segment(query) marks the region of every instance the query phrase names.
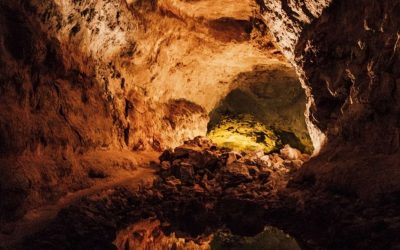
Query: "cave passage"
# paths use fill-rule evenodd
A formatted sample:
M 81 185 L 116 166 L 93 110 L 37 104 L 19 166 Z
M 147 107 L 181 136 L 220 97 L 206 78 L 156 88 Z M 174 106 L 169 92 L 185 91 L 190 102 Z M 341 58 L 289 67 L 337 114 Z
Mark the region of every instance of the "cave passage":
M 259 67 L 253 71 L 241 73 L 234 81 L 235 88 L 227 94 L 210 113 L 210 120 L 208 124 L 208 137 L 219 146 L 241 151 L 254 151 L 261 150 L 267 153 L 277 152 L 287 144 L 294 148 L 298 149 L 304 153 L 312 153 L 313 149 L 312 143 L 306 126 L 304 114 L 306 106 L 306 97 L 303 89 L 294 70 L 285 67 L 272 69 L 266 69 Z

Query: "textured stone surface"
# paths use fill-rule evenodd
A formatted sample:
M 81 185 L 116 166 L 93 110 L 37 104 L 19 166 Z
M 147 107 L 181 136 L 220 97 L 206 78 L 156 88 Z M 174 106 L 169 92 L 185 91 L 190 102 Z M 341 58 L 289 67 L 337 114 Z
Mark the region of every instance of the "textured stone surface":
M 322 149 L 321 154 L 309 163 L 304 170 L 306 176 L 315 176 L 320 184 L 353 192 L 365 196 L 399 189 L 399 163 L 400 159 L 399 142 L 399 67 L 399 28 L 400 18 L 398 14 L 400 1 L 338 1 L 264 1 L 261 5 L 264 19 L 276 39 L 277 44 L 284 50 L 285 55 L 294 62 L 309 98 L 307 120 L 311 136 L 317 149 Z
M 211 1 L 186 2 L 182 1 L 121 1 L 117 0 L 87 1 L 1 1 L 0 6 L 1 18 L 0 27 L 0 99 L 0 147 L 1 211 L 13 212 L 23 204 L 27 208 L 56 199 L 67 192 L 83 188 L 91 184 L 87 176 L 103 176 L 100 172 L 107 172 L 107 177 L 126 163 L 108 153 L 103 154 L 111 156 L 103 162 L 104 166 L 96 166 L 98 156 L 88 160 L 87 152 L 112 152 L 124 150 L 161 150 L 167 147 L 180 145 L 184 140 L 206 133 L 209 112 L 221 98 L 232 88 L 233 80 L 240 72 L 249 71 L 256 65 L 288 65 L 280 54 L 272 54 L 274 50 L 263 36 L 263 25 L 252 19 L 256 4 L 247 2 L 238 5 L 229 0 L 215 7 Z M 209 11 L 211 5 L 215 10 Z
M 325 192 L 307 185 L 292 185 L 285 187 L 286 183 L 297 170 L 285 162 L 276 154 L 266 155 L 258 154 L 236 155 L 238 159 L 231 163 L 229 159 L 233 152 L 215 149 L 211 143 L 203 138 L 198 137 L 171 151 L 166 151 L 160 158 L 161 164 L 154 163 L 159 169 L 154 185 L 150 187 L 142 187 L 136 191 L 122 187 L 108 189 L 81 199 L 74 204 L 62 210 L 54 221 L 41 231 L 29 237 L 20 245 L 11 249 L 181 249 L 212 249 L 221 229 L 236 235 L 227 249 L 238 247 L 243 243 L 239 236 L 254 236 L 263 231 L 265 224 L 277 226 L 294 236 L 303 249 L 396 249 L 399 245 L 400 220 L 398 213 L 400 207 L 399 194 L 393 193 L 372 200 L 366 201 L 337 190 Z M 186 177 L 174 176 L 174 171 L 162 168 L 162 162 L 174 163 L 177 168 L 186 168 L 188 164 L 195 165 L 191 183 L 187 181 Z M 285 234 L 284 246 L 267 247 L 279 239 L 270 239 L 261 245 L 249 247 L 249 249 L 296 249 L 287 244 L 293 241 Z M 259 169 L 259 173 L 249 176 L 245 169 Z M 247 238 L 246 243 L 251 244 L 255 238 Z
M 183 140 L 206 132 L 207 116 L 223 96 L 236 87 L 234 81 L 240 73 L 252 71 L 255 66 L 288 65 L 270 39 L 295 66 L 308 98 L 306 121 L 318 155 L 301 170 L 297 181 L 315 180 L 315 184 L 364 196 L 400 190 L 400 133 L 399 10 L 399 0 L 346 1 L 342 0 L 300 0 L 243 1 L 239 3 L 226 0 L 216 3 L 204 0 L 199 1 L 167 0 L 160 1 L 84 0 L 51 0 L 15 1 L 8 0 L 0 2 L 0 147 L 1 211 L 24 213 L 16 209 L 24 202 L 30 207 L 55 199 L 68 191 L 88 186 L 86 165 L 79 163 L 88 151 L 101 152 L 115 150 L 160 150 L 166 147 L 179 145 Z M 112 156 L 111 165 L 125 166 Z M 267 25 L 270 34 L 265 34 Z

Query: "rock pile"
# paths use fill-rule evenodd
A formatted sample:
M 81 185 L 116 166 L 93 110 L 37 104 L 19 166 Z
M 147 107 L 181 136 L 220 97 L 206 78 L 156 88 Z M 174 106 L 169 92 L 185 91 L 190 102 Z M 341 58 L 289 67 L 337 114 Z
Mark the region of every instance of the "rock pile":
M 309 183 L 296 183 L 286 186 L 292 175 L 308 156 L 287 146 L 278 153 L 265 155 L 261 152 L 241 153 L 217 148 L 206 138 L 198 137 L 173 150 L 167 150 L 160 157 L 160 162 L 152 164 L 158 169 L 158 176 L 153 186 L 142 188 L 136 191 L 121 187 L 117 187 L 88 196 L 60 212 L 55 220 L 40 232 L 27 238 L 21 247 L 15 249 L 153 249 L 162 242 L 175 245 L 175 241 L 184 239 L 186 243 L 172 249 L 187 249 L 185 244 L 200 245 L 221 229 L 229 229 L 231 234 L 245 236 L 253 236 L 263 231 L 265 225 L 273 225 L 283 229 L 292 235 L 308 249 L 398 249 L 400 245 L 398 237 L 400 230 L 400 220 L 398 214 L 400 207 L 400 195 L 395 193 L 379 199 L 366 202 L 339 190 L 330 190 L 322 191 Z M 145 221 L 155 222 L 154 226 L 142 227 Z
M 232 196 L 236 198 L 246 198 L 254 200 L 263 199 L 267 196 L 272 195 L 278 186 L 284 185 L 288 182 L 289 173 L 298 169 L 309 157 L 299 151 L 288 146 L 281 150 L 281 154 L 273 153 L 266 156 L 262 151 L 254 152 L 237 152 L 226 149 L 218 149 L 209 139 L 202 137 L 198 137 L 173 150 L 166 150 L 160 157 L 160 164 L 154 163 L 158 170 L 159 177 L 154 186 L 160 190 L 169 190 L 175 193 L 183 192 L 192 194 L 199 193 L 203 193 L 215 196 Z

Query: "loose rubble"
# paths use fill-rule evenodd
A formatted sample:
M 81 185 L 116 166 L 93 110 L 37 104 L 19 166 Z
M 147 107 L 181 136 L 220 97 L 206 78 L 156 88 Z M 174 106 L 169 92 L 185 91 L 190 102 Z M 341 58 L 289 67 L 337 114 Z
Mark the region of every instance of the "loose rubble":
M 291 177 L 309 156 L 287 146 L 278 153 L 266 155 L 262 152 L 234 152 L 227 149 L 219 149 L 207 139 L 198 137 L 173 150 L 166 150 L 152 166 L 157 169 L 157 177 L 152 187 L 143 187 L 136 191 L 122 187 L 114 188 L 92 195 L 61 211 L 55 220 L 42 231 L 26 239 L 21 249 L 146 249 L 146 247 L 164 246 L 168 249 L 207 249 L 206 242 L 210 240 L 210 236 L 221 230 L 229 230 L 233 235 L 254 236 L 263 231 L 267 224 L 283 229 L 308 249 L 391 249 L 399 246 L 400 221 L 396 211 L 400 210 L 399 193 L 366 202 L 350 195 L 331 190 L 320 190 L 311 183 L 296 183 L 291 181 Z M 143 228 L 143 224 L 150 223 L 154 226 Z
M 155 187 L 160 190 L 170 190 L 176 193 L 184 192 L 195 193 L 206 193 L 212 196 L 233 196 L 236 198 L 245 198 L 255 200 L 263 200 L 267 197 L 276 194 L 276 190 L 280 186 L 286 185 L 289 177 L 288 173 L 295 171 L 302 165 L 304 161 L 308 160 L 309 156 L 287 145 L 281 150 L 281 154 L 273 153 L 266 156 L 263 151 L 249 152 L 237 152 L 226 149 L 218 149 L 209 139 L 202 137 L 197 137 L 172 151 L 172 150 L 164 151 L 160 158 L 160 163 L 155 165 L 159 169 L 157 174 L 161 177 L 155 182 Z

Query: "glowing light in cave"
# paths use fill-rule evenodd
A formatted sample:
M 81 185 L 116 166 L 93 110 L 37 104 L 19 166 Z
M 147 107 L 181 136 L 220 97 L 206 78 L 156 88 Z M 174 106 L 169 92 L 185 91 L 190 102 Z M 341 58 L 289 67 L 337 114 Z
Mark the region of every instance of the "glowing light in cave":
M 239 151 L 253 151 L 262 150 L 267 153 L 276 150 L 281 143 L 280 142 L 278 137 L 272 129 L 268 128 L 263 124 L 259 122 L 251 115 L 245 114 L 246 115 L 231 116 L 227 116 L 222 119 L 220 123 L 210 130 L 208 134 L 209 138 L 220 147 L 224 147 Z

